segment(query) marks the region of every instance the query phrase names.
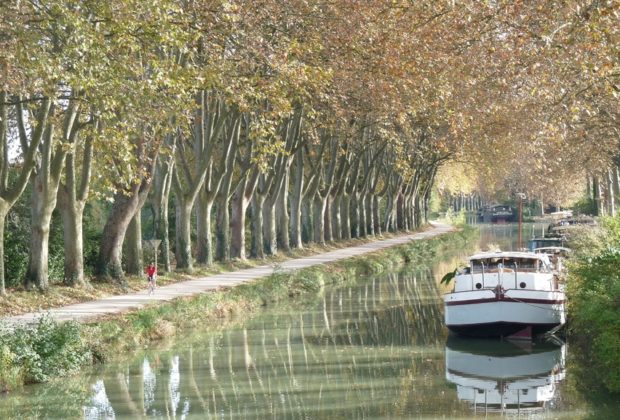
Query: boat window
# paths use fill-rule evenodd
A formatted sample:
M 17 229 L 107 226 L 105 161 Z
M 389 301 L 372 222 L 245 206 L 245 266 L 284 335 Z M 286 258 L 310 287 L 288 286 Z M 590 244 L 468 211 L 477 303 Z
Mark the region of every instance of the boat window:
M 544 272 L 548 272 L 547 266 L 541 260 L 537 259 L 524 259 L 519 260 L 519 267 L 526 271 Z
M 492 258 L 488 258 L 475 260 L 471 261 L 470 273 L 494 272 L 498 271 L 509 272 L 517 271 L 524 272 L 548 272 L 548 266 L 542 261 L 535 258 L 523 258 L 513 257 L 507 258 L 496 257 Z
M 518 261 L 520 269 L 531 270 L 535 270 L 537 269 L 538 261 L 537 259 L 527 259 L 523 258 L 525 259 L 521 259 Z

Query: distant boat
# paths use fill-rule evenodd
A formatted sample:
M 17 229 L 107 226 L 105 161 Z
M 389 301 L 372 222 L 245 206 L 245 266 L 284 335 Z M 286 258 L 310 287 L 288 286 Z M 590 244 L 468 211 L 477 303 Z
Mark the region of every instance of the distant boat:
M 547 254 L 552 265 L 557 275 L 564 275 L 564 261 L 568 258 L 572 251 L 566 246 L 568 241 L 565 236 L 559 235 L 558 236 L 536 237 L 529 240 L 528 244 L 528 248 L 530 252 Z
M 541 342 L 529 347 L 521 347 L 511 341 L 468 340 L 451 336 L 445 349 L 446 380 L 456 385 L 458 399 L 469 403 L 475 412 L 499 412 L 512 415 L 529 415 L 542 413 L 545 409 L 545 405 L 555 397 L 556 385 L 565 378 L 565 366 L 566 352 L 565 345 Z
M 498 223 L 511 222 L 516 221 L 517 215 L 513 208 L 511 206 L 503 205 L 494 205 L 485 207 L 479 210 L 478 215 L 479 220 L 486 223 Z
M 529 240 L 528 247 L 529 251 L 533 252 L 537 249 L 541 248 L 558 247 L 566 247 L 567 239 L 563 236 L 547 236 L 543 237 L 535 237 Z
M 547 254 L 541 253 L 496 251 L 477 254 L 469 257 L 469 266 L 455 274 L 453 291 L 444 295 L 445 319 L 446 326 L 453 332 L 461 335 L 481 337 L 514 337 L 527 338 L 561 328 L 566 323 L 564 288 Z
M 574 217 L 563 219 L 549 225 L 548 230 L 548 235 L 551 236 L 569 238 L 572 232 L 580 228 L 595 228 L 598 224 L 594 218 L 586 216 L 580 216 L 578 217 Z

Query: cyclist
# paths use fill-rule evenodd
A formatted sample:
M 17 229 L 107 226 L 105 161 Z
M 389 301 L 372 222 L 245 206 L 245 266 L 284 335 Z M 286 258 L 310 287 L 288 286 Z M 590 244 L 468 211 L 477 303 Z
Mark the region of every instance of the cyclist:
M 146 267 L 146 272 L 148 280 L 148 286 L 149 294 L 153 293 L 154 289 L 155 289 L 156 275 L 157 269 L 153 262 L 152 262 Z

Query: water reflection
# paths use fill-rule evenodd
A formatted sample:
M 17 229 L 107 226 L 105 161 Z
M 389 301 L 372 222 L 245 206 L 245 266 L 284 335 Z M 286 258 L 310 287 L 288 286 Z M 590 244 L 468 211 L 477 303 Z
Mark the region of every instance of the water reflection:
M 530 414 L 544 412 L 548 407 L 548 403 L 557 398 L 556 391 L 558 383 L 564 379 L 565 375 L 566 345 L 558 342 L 515 342 L 495 340 L 476 340 L 451 337 L 447 343 L 445 352 L 446 368 L 446 379 L 457 385 L 457 395 L 459 400 L 468 402 L 472 410 L 477 413 L 500 412 L 504 414 Z
M 431 269 L 425 267 L 398 274 L 393 274 L 327 292 L 309 310 L 267 314 L 242 328 L 229 330 L 216 334 L 194 334 L 188 345 L 168 351 L 148 354 L 122 367 L 111 367 L 98 375 L 92 387 L 92 397 L 84 407 L 85 418 L 176 417 L 184 418 L 235 417 L 263 418 L 268 417 L 298 418 L 406 417 L 411 413 L 436 413 L 456 408 L 458 400 L 443 398 L 443 347 L 446 337 L 442 322 L 440 294 Z

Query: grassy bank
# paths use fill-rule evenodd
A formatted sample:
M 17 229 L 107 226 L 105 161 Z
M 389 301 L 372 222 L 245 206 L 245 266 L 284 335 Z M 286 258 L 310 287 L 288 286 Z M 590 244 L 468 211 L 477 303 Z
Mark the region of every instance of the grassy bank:
M 448 249 L 464 246 L 472 236 L 472 229 L 464 230 L 428 240 L 418 241 L 377 253 L 354 258 L 324 266 L 317 266 L 291 273 L 280 272 L 276 269 L 273 275 L 247 284 L 153 306 L 119 316 L 110 317 L 91 324 L 66 323 L 59 325 L 49 319 L 42 319 L 37 327 L 0 332 L 0 387 L 9 390 L 26 383 L 44 382 L 53 378 L 71 374 L 90 364 L 108 361 L 118 355 L 146 347 L 151 343 L 174 335 L 180 331 L 187 330 L 197 325 L 211 325 L 217 328 L 238 320 L 246 319 L 263 306 L 296 301 L 320 294 L 324 286 L 354 281 L 363 275 L 396 269 L 405 264 L 428 263 Z
M 571 342 L 577 346 L 576 356 L 579 360 L 575 373 L 579 378 L 580 385 L 591 394 L 593 390 L 603 387 L 605 391 L 616 394 L 620 392 L 620 314 L 620 236 L 620 218 L 602 220 L 602 228 L 598 231 L 587 231 L 575 241 L 577 258 L 573 260 L 569 267 L 568 292 Z

